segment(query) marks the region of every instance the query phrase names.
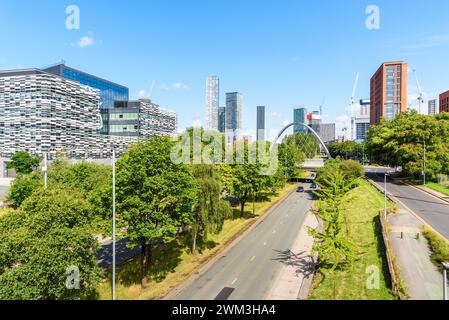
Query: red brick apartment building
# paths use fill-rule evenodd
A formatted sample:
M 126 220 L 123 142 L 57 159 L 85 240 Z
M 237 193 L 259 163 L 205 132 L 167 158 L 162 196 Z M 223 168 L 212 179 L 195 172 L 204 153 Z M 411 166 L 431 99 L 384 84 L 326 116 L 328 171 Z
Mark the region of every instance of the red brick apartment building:
M 445 112 L 449 113 L 449 91 L 447 91 L 439 95 L 440 101 L 440 113 Z
M 370 97 L 371 101 L 370 120 L 371 125 L 377 125 L 383 117 L 388 120 L 392 120 L 399 114 L 407 111 L 407 64 L 401 61 L 399 62 L 389 62 L 383 63 L 371 79 L 370 88 Z

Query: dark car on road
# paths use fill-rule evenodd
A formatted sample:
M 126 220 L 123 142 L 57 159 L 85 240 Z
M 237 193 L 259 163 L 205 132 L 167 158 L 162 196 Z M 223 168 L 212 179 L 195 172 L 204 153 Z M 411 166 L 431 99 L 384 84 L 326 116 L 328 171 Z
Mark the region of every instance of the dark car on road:
M 313 189 L 317 189 L 317 184 L 316 183 L 312 183 L 310 188 Z
M 296 192 L 305 192 L 305 190 L 303 186 L 298 186 L 296 190 Z

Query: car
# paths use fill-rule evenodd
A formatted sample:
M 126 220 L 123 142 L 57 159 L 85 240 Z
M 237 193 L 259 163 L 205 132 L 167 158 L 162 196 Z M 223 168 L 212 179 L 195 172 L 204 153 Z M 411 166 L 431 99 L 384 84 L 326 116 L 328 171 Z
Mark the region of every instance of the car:
M 310 188 L 313 189 L 317 189 L 317 184 L 316 183 L 312 183 Z
M 296 190 L 296 192 L 305 192 L 305 190 L 303 186 L 298 186 Z

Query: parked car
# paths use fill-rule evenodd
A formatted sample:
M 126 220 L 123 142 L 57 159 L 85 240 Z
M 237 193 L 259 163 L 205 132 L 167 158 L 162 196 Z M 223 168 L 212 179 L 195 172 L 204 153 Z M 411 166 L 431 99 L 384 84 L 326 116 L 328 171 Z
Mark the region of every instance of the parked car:
M 313 189 L 317 189 L 317 184 L 316 183 L 312 183 L 310 188 Z
M 298 186 L 296 190 L 296 192 L 305 192 L 305 190 L 303 186 Z

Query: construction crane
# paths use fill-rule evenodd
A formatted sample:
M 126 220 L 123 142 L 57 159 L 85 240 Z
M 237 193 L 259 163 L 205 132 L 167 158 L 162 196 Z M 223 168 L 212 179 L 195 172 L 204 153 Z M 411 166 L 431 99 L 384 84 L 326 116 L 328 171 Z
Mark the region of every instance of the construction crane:
M 357 72 L 355 81 L 352 93 L 350 100 L 349 109 L 349 113 L 351 125 L 351 140 L 355 139 L 354 138 L 354 126 L 353 107 L 356 102 L 355 99 L 356 92 L 358 84 L 359 78 L 359 73 Z
M 421 104 L 424 103 L 423 93 L 421 89 L 421 88 L 417 74 L 416 70 L 414 69 L 413 71 L 415 78 L 418 90 L 419 95 L 417 99 L 419 103 L 419 107 L 418 111 L 420 115 L 421 113 Z
M 326 99 L 327 98 L 323 98 L 323 99 L 319 107 L 320 116 L 323 117 L 323 109 Z

